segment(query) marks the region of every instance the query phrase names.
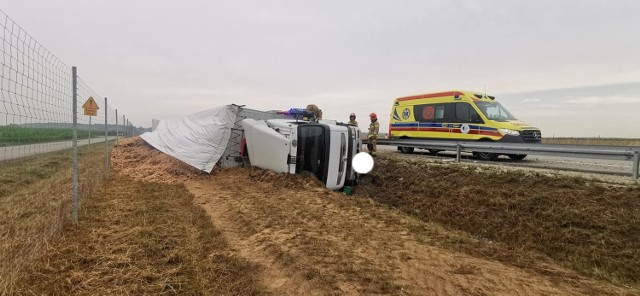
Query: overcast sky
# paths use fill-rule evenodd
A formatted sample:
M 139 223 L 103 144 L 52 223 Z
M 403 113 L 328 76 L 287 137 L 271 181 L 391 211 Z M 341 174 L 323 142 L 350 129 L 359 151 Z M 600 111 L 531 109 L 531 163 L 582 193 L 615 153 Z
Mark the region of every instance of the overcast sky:
M 154 1 L 116 0 L 102 1 L 2 0 L 0 8 L 31 35 L 67 64 L 77 66 L 81 77 L 137 125 L 150 126 L 152 118 L 166 118 L 183 115 L 230 103 L 244 104 L 255 109 L 286 109 L 314 103 L 322 108 L 325 118 L 347 120 L 350 112 L 355 112 L 362 128 L 367 122 L 370 111 L 378 113 L 382 129 L 386 129 L 392 101 L 395 97 L 456 89 L 480 91 L 495 95 L 516 117 L 541 128 L 544 136 L 640 137 L 640 1 L 514 1 L 399 1 L 238 1 Z

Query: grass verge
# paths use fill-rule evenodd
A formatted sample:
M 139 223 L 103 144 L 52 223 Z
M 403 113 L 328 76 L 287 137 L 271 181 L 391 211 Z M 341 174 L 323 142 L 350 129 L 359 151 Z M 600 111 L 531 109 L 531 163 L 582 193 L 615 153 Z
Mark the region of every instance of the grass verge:
M 52 153 L 27 160 L 5 163 L 0 168 L 0 279 L 0 295 L 13 294 L 168 294 L 249 295 L 264 294 L 256 283 L 256 267 L 232 255 L 227 244 L 202 210 L 192 204 L 192 197 L 182 186 L 137 182 L 112 172 L 112 179 L 105 184 L 103 178 L 103 144 L 95 144 L 79 151 L 80 226 L 71 226 L 70 211 L 72 193 L 71 159 L 69 151 Z
M 211 223 L 211 218 L 199 207 L 193 204 L 193 197 L 183 186 L 134 181 L 116 173 L 86 205 L 78 227 L 67 226 L 62 240 L 48 248 L 46 254 L 34 263 L 29 270 L 28 275 L 17 289 L 21 293 L 45 294 L 51 293 L 67 295 L 74 294 L 108 295 L 123 294 L 142 295 L 147 294 L 226 295 L 257 295 L 264 294 L 257 279 L 258 267 L 232 254 L 222 235 Z
M 70 222 L 70 212 L 72 197 L 71 153 L 67 150 L 48 154 L 22 161 L 4 163 L 0 168 L 0 243 L 0 294 L 12 294 L 16 284 L 24 279 L 25 271 L 34 259 L 42 254 L 49 244 L 59 236 L 64 225 Z M 89 200 L 102 182 L 103 158 L 103 145 L 93 145 L 79 152 L 79 197 L 81 207 L 85 200 Z
M 625 187 L 597 184 L 581 178 L 555 177 L 521 172 L 482 168 L 429 164 L 418 161 L 400 161 L 387 156 L 377 158 L 377 169 L 363 178 L 357 194 L 399 209 L 424 221 L 434 222 L 469 233 L 480 240 L 506 245 L 506 251 L 492 248 L 473 249 L 467 244 L 456 245 L 464 250 L 480 256 L 495 259 L 518 266 L 525 267 L 540 259 L 530 259 L 541 254 L 582 273 L 618 283 L 640 285 L 640 186 Z

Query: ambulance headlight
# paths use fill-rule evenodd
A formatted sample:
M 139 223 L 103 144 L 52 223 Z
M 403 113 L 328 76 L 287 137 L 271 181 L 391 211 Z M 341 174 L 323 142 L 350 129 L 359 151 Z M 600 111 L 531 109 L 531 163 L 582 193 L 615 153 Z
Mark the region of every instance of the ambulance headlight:
M 499 129 L 498 131 L 503 135 L 518 136 L 520 135 L 519 131 L 508 129 Z

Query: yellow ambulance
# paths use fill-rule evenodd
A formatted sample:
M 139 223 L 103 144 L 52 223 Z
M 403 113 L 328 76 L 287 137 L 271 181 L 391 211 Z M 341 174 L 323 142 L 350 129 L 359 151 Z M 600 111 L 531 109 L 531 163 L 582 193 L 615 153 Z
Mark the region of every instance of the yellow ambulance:
M 448 91 L 444 92 L 416 95 L 394 99 L 390 117 L 389 132 L 389 138 L 415 138 L 435 140 L 468 141 L 493 141 L 517 143 L 541 143 L 541 133 L 539 129 L 516 119 L 512 114 L 491 96 L 476 92 L 464 91 Z M 478 158 L 486 160 L 495 160 L 499 154 L 491 153 L 474 153 Z M 509 154 L 510 159 L 519 160 L 524 159 L 526 155 Z M 412 147 L 397 147 L 401 152 L 406 153 L 414 152 Z M 438 153 L 437 149 L 429 151 L 433 154 Z

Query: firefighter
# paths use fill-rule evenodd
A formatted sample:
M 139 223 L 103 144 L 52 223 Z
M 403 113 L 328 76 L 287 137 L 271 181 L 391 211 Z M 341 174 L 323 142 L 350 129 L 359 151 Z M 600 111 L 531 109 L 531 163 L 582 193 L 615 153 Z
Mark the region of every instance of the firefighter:
M 307 111 L 312 113 L 313 115 L 313 119 L 312 117 L 311 121 L 317 121 L 321 119 L 322 119 L 322 110 L 318 108 L 315 104 L 310 104 L 304 109 Z
M 369 115 L 371 122 L 368 131 L 368 142 L 367 147 L 371 155 L 374 157 L 377 150 L 377 142 L 379 130 L 379 124 L 377 120 L 377 116 L 374 112 Z
M 358 127 L 358 124 L 356 120 L 356 116 L 355 113 L 351 113 L 349 117 L 350 121 L 346 124 Z

